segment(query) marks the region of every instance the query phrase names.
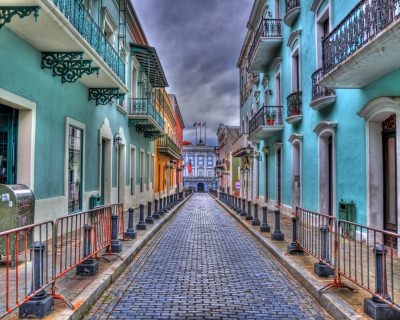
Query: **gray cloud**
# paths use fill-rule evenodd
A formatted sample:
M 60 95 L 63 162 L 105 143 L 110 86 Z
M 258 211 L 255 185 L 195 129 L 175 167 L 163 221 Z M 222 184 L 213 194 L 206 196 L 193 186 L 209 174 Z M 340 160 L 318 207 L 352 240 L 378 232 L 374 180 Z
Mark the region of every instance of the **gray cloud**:
M 196 121 L 207 122 L 207 140 L 209 144 L 216 144 L 216 132 L 218 124 L 222 122 L 229 125 L 239 125 L 239 93 L 238 72 L 236 68 L 236 63 L 246 32 L 245 26 L 251 10 L 252 0 L 131 0 L 134 6 L 147 37 L 151 45 L 156 47 L 170 86 L 167 90 L 176 94 L 179 102 L 184 120 L 187 128 L 184 133 L 185 139 L 193 141 L 195 134 L 192 124 Z

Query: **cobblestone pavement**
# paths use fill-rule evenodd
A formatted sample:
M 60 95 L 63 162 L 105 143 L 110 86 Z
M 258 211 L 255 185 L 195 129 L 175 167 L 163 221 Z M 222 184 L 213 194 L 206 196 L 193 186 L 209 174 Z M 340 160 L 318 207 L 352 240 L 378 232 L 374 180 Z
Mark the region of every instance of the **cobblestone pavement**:
M 174 219 L 168 224 L 145 247 L 126 271 L 92 308 L 85 319 L 266 319 L 330 319 L 320 305 L 248 234 L 207 194 L 195 194 L 184 206 Z

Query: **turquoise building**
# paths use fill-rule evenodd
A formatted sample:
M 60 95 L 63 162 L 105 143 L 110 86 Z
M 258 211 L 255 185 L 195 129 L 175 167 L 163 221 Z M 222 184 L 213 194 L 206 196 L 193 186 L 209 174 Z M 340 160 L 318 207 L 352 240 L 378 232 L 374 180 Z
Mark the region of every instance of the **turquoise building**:
M 160 95 L 160 89 L 168 86 L 167 82 L 155 49 L 150 47 L 131 2 L 126 0 L 1 0 L 0 13 L 5 18 L 0 25 L 0 183 L 24 183 L 34 191 L 36 198 L 36 221 L 53 218 L 64 214 L 88 209 L 91 201 L 95 204 L 123 202 L 127 206 L 134 206 L 153 199 L 154 159 L 154 140 L 165 134 L 165 119 L 162 104 L 156 102 Z M 90 199 L 94 195 L 99 195 L 99 199 Z
M 399 56 L 400 14 L 400 2 L 396 0 L 367 1 L 305 0 L 255 0 L 247 26 L 248 30 L 237 64 L 240 71 L 240 122 L 242 135 L 233 148 L 233 154 L 241 159 L 240 170 L 242 185 L 241 195 L 248 199 L 279 206 L 287 213 L 294 211 L 297 206 L 311 210 L 339 217 L 339 204 L 353 201 L 356 208 L 355 217 L 350 217 L 359 223 L 397 232 L 400 209 L 399 185 L 400 161 L 400 140 L 396 129 L 400 119 L 400 60 Z

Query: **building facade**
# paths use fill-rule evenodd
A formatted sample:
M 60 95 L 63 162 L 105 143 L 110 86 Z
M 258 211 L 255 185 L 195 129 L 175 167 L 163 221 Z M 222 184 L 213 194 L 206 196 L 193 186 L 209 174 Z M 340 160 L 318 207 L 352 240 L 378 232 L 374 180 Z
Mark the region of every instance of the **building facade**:
M 400 103 L 400 91 L 396 85 L 400 79 L 400 61 L 396 55 L 399 42 L 394 40 L 399 29 L 400 10 L 398 1 L 357 1 L 307 0 L 303 1 L 255 0 L 249 20 L 248 30 L 237 65 L 240 71 L 240 99 L 241 143 L 237 143 L 234 152 L 241 160 L 241 169 L 243 173 L 242 194 L 251 199 L 270 203 L 291 212 L 298 206 L 338 217 L 340 204 L 353 201 L 356 207 L 355 222 L 397 232 L 400 201 L 399 192 L 399 140 L 396 128 L 399 121 Z
M 0 41 L 3 45 L 0 49 L 0 107 L 2 120 L 1 183 L 23 183 L 34 191 L 36 199 L 36 221 L 53 218 L 64 214 L 88 209 L 90 196 L 99 195 L 101 199 L 96 204 L 122 202 L 127 207 L 154 200 L 154 141 L 166 135 L 166 113 L 159 101 L 159 92 L 168 85 L 154 48 L 150 47 L 131 2 L 123 0 L 86 1 L 42 1 L 39 8 L 34 1 L 3 0 L 1 6 L 13 6 L 14 10 L 0 9 L 7 17 L 0 26 Z
M 220 124 L 217 131 L 218 144 L 218 148 L 217 152 L 218 158 L 217 163 L 215 168 L 218 175 L 219 183 L 219 188 L 222 192 L 226 192 L 232 194 L 237 194 L 240 192 L 240 188 L 236 188 L 237 184 L 240 173 L 239 159 L 232 156 L 232 147 L 234 142 L 239 138 L 240 134 L 240 126 L 229 126 L 222 124 Z
M 195 191 L 200 192 L 206 192 L 211 189 L 218 189 L 218 179 L 215 173 L 214 167 L 215 167 L 217 159 L 216 151 L 216 147 L 212 146 L 207 146 L 205 142 L 200 138 L 195 145 L 188 142 L 183 143 L 183 159 L 184 163 L 183 176 L 183 182 L 184 188 L 194 188 Z M 190 163 L 192 170 L 191 174 L 188 166 L 189 162 Z
M 169 97 L 174 110 L 175 122 L 176 122 L 175 131 L 176 143 L 180 150 L 180 154 L 182 154 L 183 150 L 183 131 L 185 127 L 185 126 L 178 102 L 176 97 L 174 94 L 170 94 Z M 183 188 L 183 167 L 184 163 L 183 162 L 183 158 L 181 157 L 178 161 L 178 162 L 176 170 L 176 182 L 177 190 L 178 192 L 182 190 Z

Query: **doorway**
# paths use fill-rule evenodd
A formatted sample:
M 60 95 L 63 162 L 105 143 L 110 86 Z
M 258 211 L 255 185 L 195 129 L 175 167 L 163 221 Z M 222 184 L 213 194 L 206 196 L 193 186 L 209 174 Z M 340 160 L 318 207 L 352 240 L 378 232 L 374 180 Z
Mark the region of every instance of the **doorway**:
M 295 141 L 292 145 L 292 210 L 295 211 L 296 207 L 300 207 L 301 205 L 301 149 L 301 145 L 299 141 Z
M 397 211 L 397 174 L 396 163 L 397 159 L 396 154 L 396 115 L 393 114 L 382 123 L 382 134 L 383 168 L 383 226 L 384 230 L 393 231 L 391 232 L 397 233 L 398 226 Z M 388 239 L 385 239 L 385 243 L 389 246 Z
M 280 206 L 281 204 L 281 191 L 282 175 L 281 170 L 282 154 L 280 146 L 276 151 L 276 172 L 277 186 L 276 191 L 277 189 L 276 200 L 276 206 Z
M 204 192 L 205 190 L 205 188 L 204 183 L 198 183 L 197 187 L 197 191 L 200 192 Z
M 16 169 L 17 159 L 17 149 L 18 143 L 17 139 L 18 117 L 18 110 L 4 106 L 5 105 L 0 105 L 0 183 L 5 184 L 12 184 L 16 183 L 17 179 L 16 175 L 17 171 Z
M 102 137 L 101 145 L 100 158 L 100 186 L 101 204 L 109 204 L 111 201 L 111 140 Z

